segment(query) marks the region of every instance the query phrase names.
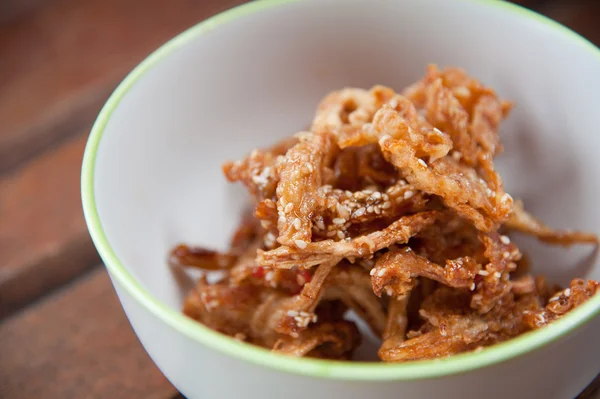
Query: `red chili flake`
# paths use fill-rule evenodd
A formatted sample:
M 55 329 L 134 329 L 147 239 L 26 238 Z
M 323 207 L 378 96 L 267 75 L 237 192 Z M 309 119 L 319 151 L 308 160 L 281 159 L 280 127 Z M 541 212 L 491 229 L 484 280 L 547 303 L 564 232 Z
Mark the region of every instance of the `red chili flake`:
M 255 267 L 252 272 L 252 276 L 256 278 L 260 279 L 264 278 L 265 274 L 265 271 L 263 267 L 261 266 L 257 267 Z
M 483 276 L 479 274 L 478 274 L 474 277 L 474 281 L 475 285 L 477 285 L 481 282 L 483 281 Z

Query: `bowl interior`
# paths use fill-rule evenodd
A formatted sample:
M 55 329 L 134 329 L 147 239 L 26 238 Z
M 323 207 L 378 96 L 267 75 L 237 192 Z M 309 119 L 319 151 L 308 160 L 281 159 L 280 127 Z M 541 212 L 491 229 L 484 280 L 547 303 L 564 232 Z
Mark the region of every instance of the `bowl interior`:
M 600 183 L 596 175 L 600 162 L 596 154 L 600 114 L 595 110 L 600 101 L 600 58 L 588 45 L 553 26 L 506 10 L 495 2 L 461 0 L 347 1 L 309 0 L 300 2 L 289 1 L 251 13 L 237 12 L 224 25 L 207 24 L 186 34 L 185 38 L 170 46 L 165 57 L 141 75 L 115 108 L 108 120 L 97 153 L 94 185 L 97 208 L 107 239 L 120 260 L 143 286 L 167 305 L 179 310 L 183 294 L 166 264 L 166 253 L 176 243 L 183 242 L 224 249 L 247 201 L 243 188 L 227 184 L 219 167 L 224 160 L 238 159 L 255 147 L 266 145 L 309 126 L 317 103 L 330 90 L 347 86 L 368 87 L 381 83 L 399 90 L 421 77 L 428 62 L 444 66 L 460 66 L 496 89 L 504 98 L 516 101 L 516 108 L 501 130 L 506 152 L 496 161 L 512 197 L 525 199 L 528 209 L 552 226 L 578 228 L 600 233 L 600 213 L 595 209 Z M 553 248 L 519 237 L 519 241 L 533 260 L 534 270 L 562 283 L 577 275 L 600 279 L 600 267 L 592 260 L 590 247 Z

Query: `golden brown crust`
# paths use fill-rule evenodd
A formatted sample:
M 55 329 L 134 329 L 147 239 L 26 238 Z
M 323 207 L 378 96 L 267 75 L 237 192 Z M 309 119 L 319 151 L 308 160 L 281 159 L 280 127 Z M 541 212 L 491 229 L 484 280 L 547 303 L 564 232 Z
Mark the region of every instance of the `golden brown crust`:
M 183 313 L 211 328 L 232 337 L 287 355 L 349 360 L 362 339 L 356 325 L 344 318 L 350 309 L 382 340 L 378 357 L 387 362 L 437 358 L 482 348 L 549 324 L 597 294 L 600 283 L 576 279 L 564 290 L 530 274 L 529 263 L 503 231 L 521 231 L 553 244 L 599 243 L 595 234 L 553 230 L 530 215 L 504 191 L 502 180 L 494 168 L 493 158 L 503 150 L 497 128 L 512 106 L 460 69 L 429 67 L 424 78 L 399 94 L 381 85 L 368 90 L 349 88 L 329 93 L 319 104 L 310 131 L 302 132 L 269 148 L 253 151 L 247 158 L 223 165 L 227 180 L 244 183 L 254 201 L 254 214 L 243 219 L 226 253 L 181 245 L 172 250 L 169 262 L 179 272 L 183 265 L 221 274 L 213 283 L 203 274 L 185 300 Z
M 537 237 L 541 241 L 552 244 L 567 246 L 575 244 L 598 244 L 598 237 L 594 234 L 579 231 L 561 230 L 554 230 L 535 218 L 525 210 L 522 201 L 515 201 L 514 211 L 510 218 L 505 222 L 504 226 L 510 230 L 516 231 Z

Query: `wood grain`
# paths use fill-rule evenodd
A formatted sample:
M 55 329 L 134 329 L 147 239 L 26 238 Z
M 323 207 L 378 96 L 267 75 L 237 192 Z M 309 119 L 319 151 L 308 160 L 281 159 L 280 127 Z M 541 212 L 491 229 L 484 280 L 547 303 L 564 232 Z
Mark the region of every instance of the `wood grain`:
M 592 0 L 555 0 L 550 1 L 539 7 L 539 12 L 572 29 L 589 40 L 597 46 L 600 46 L 600 25 L 597 18 L 600 17 L 600 1 Z
M 154 49 L 178 33 L 213 14 L 239 4 L 242 0 L 204 0 L 200 1 L 182 0 L 48 0 L 26 9 L 0 26 L 0 172 L 15 166 L 57 141 L 77 133 L 93 120 L 108 95 L 125 74 Z
M 82 212 L 79 186 L 82 155 L 87 137 L 85 133 L 52 149 L 20 169 L 0 179 L 0 318 L 56 287 L 68 281 L 86 269 L 100 262 L 87 231 Z
M 121 308 L 104 268 L 99 268 L 38 304 L 0 324 L 0 398 L 15 399 L 43 398 L 48 399 L 132 399 L 136 398 L 153 399 L 167 399 L 175 395 L 176 391 L 151 361 L 133 332 Z

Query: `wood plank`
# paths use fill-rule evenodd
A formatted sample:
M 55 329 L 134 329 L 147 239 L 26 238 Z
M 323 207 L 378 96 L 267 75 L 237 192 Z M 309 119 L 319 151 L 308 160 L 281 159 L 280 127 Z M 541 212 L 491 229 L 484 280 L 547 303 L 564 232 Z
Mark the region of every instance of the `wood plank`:
M 0 26 L 0 173 L 15 166 L 62 138 L 75 134 L 92 121 L 110 92 L 128 71 L 159 45 L 178 33 L 211 15 L 243 2 L 242 0 L 204 0 L 200 1 L 174 0 L 167 2 L 160 0 L 47 0 L 27 9 Z
M 53 288 L 65 283 L 88 268 L 100 262 L 87 231 L 82 212 L 79 187 L 81 162 L 87 134 L 83 134 L 53 149 L 24 167 L 0 179 L 0 264 L 0 318 L 15 310 Z
M 156 367 L 146 353 L 133 332 L 124 314 L 104 268 L 100 267 L 71 285 L 0 324 L 0 397 L 15 399 L 43 398 L 48 399 L 86 398 L 103 399 L 128 399 L 132 398 L 169 399 L 177 392 Z
M 585 390 L 579 395 L 578 395 L 576 399 L 600 399 L 600 373 Z
M 597 17 L 600 16 L 600 1 L 576 0 L 553 0 L 538 9 L 539 12 L 574 30 L 598 46 L 600 45 L 600 25 L 597 21 Z

